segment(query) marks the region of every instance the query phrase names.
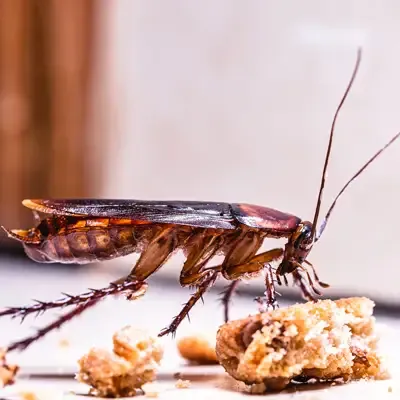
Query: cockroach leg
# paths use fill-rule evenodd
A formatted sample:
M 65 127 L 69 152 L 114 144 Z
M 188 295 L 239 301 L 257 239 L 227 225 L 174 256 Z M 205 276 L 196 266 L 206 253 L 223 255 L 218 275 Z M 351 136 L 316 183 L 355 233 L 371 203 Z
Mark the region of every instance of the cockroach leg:
M 199 241 L 194 240 L 196 245 L 192 244 L 192 248 L 188 255 L 181 272 L 179 280 L 182 287 L 189 286 L 194 284 L 197 285 L 202 282 L 202 280 L 210 275 L 210 270 L 215 272 L 220 267 L 213 267 L 205 269 L 203 268 L 216 253 L 220 247 L 220 241 L 218 237 L 209 237 L 204 237 Z M 202 243 L 205 247 L 201 248 Z
M 310 266 L 313 272 L 314 278 L 317 283 L 323 288 L 329 288 L 330 286 L 330 285 L 321 281 L 320 280 L 313 265 L 308 261 L 306 260 L 304 260 L 305 263 Z
M 189 286 L 197 286 L 207 278 L 210 274 L 210 272 L 220 272 L 221 270 L 220 266 L 216 266 L 214 267 L 210 267 L 198 273 L 188 275 L 184 280 L 180 278 L 180 283 L 182 287 Z
M 174 335 L 178 327 L 185 317 L 188 316 L 188 313 L 197 302 L 197 301 L 201 299 L 205 292 L 214 284 L 216 279 L 218 275 L 218 272 L 212 272 L 209 277 L 200 284 L 197 289 L 196 293 L 193 294 L 189 300 L 184 306 L 180 313 L 175 317 L 170 325 L 166 328 L 160 332 L 158 336 L 161 337 L 171 333 Z
M 274 282 L 274 276 L 272 267 L 269 264 L 266 269 L 265 280 L 265 284 L 266 290 L 263 297 L 258 297 L 254 299 L 259 305 L 259 312 L 262 313 L 267 311 L 270 309 L 275 309 L 279 307 L 276 297 L 277 291 L 276 293 Z
M 288 280 L 286 275 L 283 276 L 283 277 L 285 285 L 288 286 L 289 284 Z M 276 276 L 278 276 L 277 274 Z
M 297 269 L 293 271 L 292 276 L 293 274 L 294 283 L 300 287 L 303 296 L 306 300 L 311 301 L 316 301 L 315 295 L 314 297 L 312 293 L 311 293 L 304 280 L 304 278 L 300 273 L 298 269 Z
M 182 286 L 189 285 L 194 281 L 188 280 L 190 275 L 194 275 L 200 272 L 204 266 L 213 257 L 220 246 L 221 242 L 221 237 L 209 232 L 206 231 L 194 234 L 186 243 L 186 247 L 190 249 L 187 254 L 183 267 L 180 274 L 180 282 Z
M 0 316 L 10 315 L 14 318 L 19 316 L 23 319 L 30 314 L 40 314 L 50 309 L 61 308 L 68 306 L 75 305 L 74 309 L 60 317 L 56 320 L 45 327 L 38 330 L 36 334 L 22 340 L 13 343 L 6 348 L 8 352 L 15 350 L 24 350 L 36 341 L 40 339 L 50 332 L 59 328 L 66 323 L 89 308 L 94 306 L 105 297 L 124 293 L 129 301 L 143 296 L 147 287 L 147 283 L 139 281 L 131 281 L 126 278 L 122 278 L 110 284 L 108 287 L 101 289 L 95 289 L 83 294 L 74 296 L 68 295 L 63 299 L 53 302 L 38 302 L 34 305 L 30 307 L 21 307 L 9 308 L 2 312 L 0 312 Z
M 295 264 L 298 268 L 299 269 L 305 273 L 307 277 L 309 285 L 316 295 L 320 296 L 323 294 L 315 287 L 315 285 L 310 275 L 309 271 L 305 268 L 299 263 L 295 262 Z
M 56 320 L 45 327 L 38 330 L 36 334 L 19 341 L 14 342 L 7 347 L 7 352 L 15 351 L 16 350 L 23 351 L 33 343 L 40 339 L 50 332 L 54 330 L 58 329 L 66 323 L 86 310 L 92 307 L 98 303 L 101 299 L 95 299 L 87 302 L 83 304 L 78 305 L 71 311 L 63 315 Z
M 234 266 L 230 266 L 228 270 L 224 271 L 228 279 L 233 280 L 248 274 L 260 272 L 263 269 L 265 265 L 277 260 L 283 256 L 284 250 L 281 248 L 276 248 L 263 253 L 258 254 L 252 258 L 247 262 L 239 265 Z
M 0 317 L 8 315 L 14 318 L 20 318 L 24 319 L 31 314 L 40 314 L 51 309 L 64 308 L 68 306 L 78 306 L 94 300 L 100 300 L 108 296 L 120 294 L 124 293 L 129 300 L 136 298 L 144 294 L 147 287 L 147 283 L 139 281 L 130 281 L 123 278 L 112 283 L 105 288 L 97 289 L 92 289 L 88 292 L 77 295 L 71 295 L 65 294 L 65 297 L 52 302 L 46 302 L 38 301 L 33 305 L 25 307 L 9 307 L 0 312 Z
M 266 297 L 266 303 L 267 309 L 271 306 L 273 310 L 279 307 L 278 304 L 276 297 L 276 293 L 274 283 L 273 274 L 270 264 L 266 269 L 265 283 L 266 287 L 265 295 Z
M 221 301 L 223 305 L 224 311 L 224 319 L 225 323 L 229 321 L 229 314 L 230 302 L 240 282 L 240 280 L 236 280 L 232 282 L 222 291 L 221 296 Z
M 168 259 L 179 244 L 176 233 L 176 228 L 169 226 L 162 229 L 151 241 L 143 252 L 128 276 L 132 280 L 144 281 L 151 275 L 157 271 Z

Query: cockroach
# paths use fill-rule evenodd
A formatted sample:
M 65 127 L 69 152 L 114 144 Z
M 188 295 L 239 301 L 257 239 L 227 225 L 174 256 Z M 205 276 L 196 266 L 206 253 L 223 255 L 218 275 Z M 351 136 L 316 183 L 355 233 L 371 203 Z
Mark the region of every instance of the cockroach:
M 30 337 L 11 344 L 7 350 L 24 349 L 32 343 L 63 324 L 109 295 L 124 293 L 131 300 L 144 294 L 147 287 L 146 280 L 163 266 L 178 249 L 183 250 L 186 258 L 180 273 L 179 281 L 182 287 L 193 286 L 197 290 L 168 327 L 160 332 L 159 336 L 175 333 L 179 325 L 196 303 L 220 276 L 230 282 L 223 296 L 225 321 L 229 320 L 228 313 L 230 300 L 240 280 L 265 272 L 266 291 L 261 307 L 278 307 L 275 290 L 275 282 L 281 285 L 288 282 L 286 276 L 290 274 L 306 300 L 315 301 L 322 292 L 316 287 L 325 288 L 330 286 L 320 281 L 313 266 L 307 259 L 312 247 L 320 238 L 337 201 L 351 183 L 387 148 L 400 136 L 400 131 L 352 176 L 337 195 L 318 230 L 317 225 L 337 117 L 354 82 L 361 60 L 361 49 L 358 49 L 356 63 L 349 83 L 333 118 L 313 221 L 306 221 L 294 215 L 270 208 L 249 204 L 187 201 L 161 201 L 82 199 L 24 200 L 22 204 L 33 211 L 36 224 L 34 228 L 27 230 L 10 230 L 3 228 L 10 237 L 21 242 L 28 257 L 39 263 L 88 263 L 113 259 L 136 252 L 141 255 L 128 275 L 102 289 L 94 289 L 76 296 L 69 295 L 54 302 L 38 302 L 28 307 L 14 307 L 5 309 L 0 314 L 24 318 L 28 315 L 66 306 L 76 306 L 71 311 Z M 265 238 L 287 238 L 284 248 L 277 248 L 257 254 Z M 209 261 L 216 255 L 223 255 L 223 261 L 217 266 L 208 266 Z M 271 264 L 280 262 L 275 270 Z M 46 214 L 42 219 L 39 214 Z

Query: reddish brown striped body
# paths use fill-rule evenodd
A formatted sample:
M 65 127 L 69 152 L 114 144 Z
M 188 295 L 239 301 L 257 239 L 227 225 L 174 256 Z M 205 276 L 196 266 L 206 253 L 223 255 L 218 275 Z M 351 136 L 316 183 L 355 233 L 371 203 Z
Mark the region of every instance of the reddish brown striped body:
M 173 239 L 172 249 L 167 247 L 172 244 L 165 243 L 165 249 L 156 250 L 169 255 L 178 249 L 183 249 L 186 255 L 205 237 L 205 241 L 215 238 L 217 242 L 212 249 L 214 254 L 227 254 L 231 251 L 233 246 L 237 247 L 240 239 L 244 246 L 248 243 L 251 255 L 253 250 L 261 246 L 263 238 L 268 237 L 276 238 L 289 237 L 297 228 L 301 220 L 297 217 L 268 208 L 246 204 L 232 204 L 223 208 L 229 211 L 232 229 L 193 226 L 180 223 L 156 223 L 142 219 L 140 215 L 130 218 L 78 217 L 80 216 L 56 215 L 43 219 L 36 229 L 40 238 L 37 244 L 24 243 L 25 251 L 31 259 L 40 262 L 54 262 L 83 264 L 125 256 L 132 253 L 142 253 L 156 237 L 161 235 L 160 243 L 164 240 L 162 232 L 167 232 Z M 250 234 L 258 239 L 249 239 L 243 238 L 243 231 L 247 231 L 247 238 Z
M 51 217 L 42 221 L 38 228 L 42 234 L 43 239 L 39 246 L 25 246 L 29 256 L 38 261 L 85 264 L 97 261 L 102 261 L 125 256 L 129 254 L 141 252 L 157 233 L 168 227 L 157 224 L 151 224 L 147 222 L 130 220 L 131 219 L 100 218 L 84 219 L 76 217 Z M 179 242 L 183 242 L 191 230 L 182 227 L 175 232 Z

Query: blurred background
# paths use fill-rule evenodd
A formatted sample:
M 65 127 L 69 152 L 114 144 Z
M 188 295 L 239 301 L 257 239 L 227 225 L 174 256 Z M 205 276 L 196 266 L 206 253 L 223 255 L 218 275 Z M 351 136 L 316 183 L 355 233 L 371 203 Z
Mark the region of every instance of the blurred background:
M 254 203 L 280 209 L 312 221 L 332 118 L 353 71 L 358 46 L 363 46 L 363 57 L 358 77 L 338 122 L 322 210 L 323 214 L 348 178 L 400 129 L 400 52 L 398 48 L 400 4 L 393 0 L 380 2 L 355 0 L 324 3 L 314 0 L 299 2 L 183 1 L 73 0 L 0 0 L 0 224 L 13 229 L 33 227 L 32 213 L 20 204 L 23 198 L 79 197 L 221 201 Z M 393 146 L 351 186 L 337 205 L 325 233 L 309 258 L 318 269 L 320 278 L 333 286 L 324 292 L 328 296 L 365 295 L 394 310 L 400 305 L 398 228 L 400 224 L 400 142 Z M 128 272 L 137 256 L 130 256 L 100 265 L 83 266 L 41 265 L 28 261 L 19 243 L 0 235 L 1 276 L 0 306 L 22 303 L 32 297 L 57 295 L 63 291 L 75 291 L 101 285 Z M 177 282 L 183 258 L 179 254 L 154 276 L 164 295 L 179 289 Z M 263 291 L 261 278 L 245 286 L 253 297 Z M 298 289 L 283 289 L 288 296 L 298 296 Z

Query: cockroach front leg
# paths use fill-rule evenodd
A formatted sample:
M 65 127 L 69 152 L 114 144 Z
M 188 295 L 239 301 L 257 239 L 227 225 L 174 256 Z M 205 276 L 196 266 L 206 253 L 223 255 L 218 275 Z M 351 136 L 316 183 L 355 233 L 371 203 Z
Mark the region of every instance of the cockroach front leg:
M 263 302 L 260 298 L 259 302 L 261 305 L 261 311 L 266 307 L 270 307 L 276 308 L 278 305 L 276 298 L 272 267 L 271 268 L 270 263 L 276 261 L 282 257 L 284 250 L 281 248 L 276 248 L 254 256 L 249 262 L 239 265 L 231 267 L 225 271 L 225 273 L 229 279 L 239 279 L 244 276 L 258 272 L 264 269 L 267 264 L 265 286 L 266 284 L 265 298 Z M 229 301 L 225 303 L 225 317 L 229 312 Z M 233 293 L 227 298 L 229 300 Z
M 257 273 L 263 269 L 264 269 L 265 265 L 278 260 L 283 256 L 284 250 L 281 248 L 276 248 L 263 253 L 258 254 L 252 258 L 247 262 L 239 265 L 235 265 L 231 266 L 224 271 L 224 276 L 230 280 L 234 280 L 242 277 L 247 275 Z
M 265 297 L 262 299 L 257 299 L 260 305 L 259 310 L 260 313 L 268 311 L 269 308 L 275 309 L 279 307 L 276 297 L 276 293 L 273 276 L 273 273 L 271 265 L 268 265 L 266 269 L 265 282 L 266 291 L 265 292 Z
M 297 269 L 291 274 L 293 275 L 294 283 L 300 287 L 301 292 L 304 299 L 310 301 L 316 301 L 317 299 L 312 293 L 306 283 L 304 278 Z

